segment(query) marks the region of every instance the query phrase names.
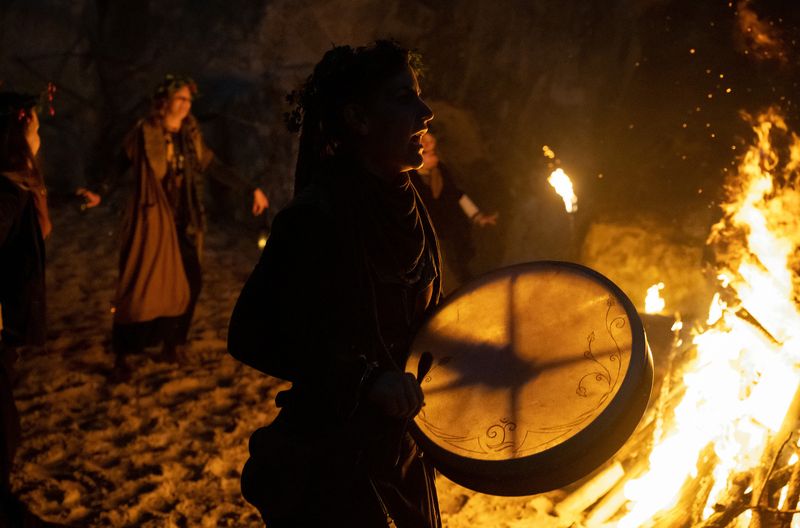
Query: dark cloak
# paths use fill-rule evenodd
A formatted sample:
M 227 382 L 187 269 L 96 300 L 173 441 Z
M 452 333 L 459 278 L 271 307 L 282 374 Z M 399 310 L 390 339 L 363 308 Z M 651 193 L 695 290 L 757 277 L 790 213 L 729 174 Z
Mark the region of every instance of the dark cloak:
M 3 319 L 2 342 L 0 346 L 0 501 L 8 485 L 8 478 L 20 436 L 20 424 L 12 393 L 12 367 L 16 357 L 16 347 L 44 345 L 45 339 L 45 250 L 35 198 L 32 191 L 22 187 L 5 176 L 0 176 L 0 303 Z
M 441 189 L 436 196 L 430 185 L 426 184 L 420 174 L 415 171 L 411 171 L 411 179 L 418 191 L 428 211 L 442 246 L 445 260 L 461 283 L 467 281 L 471 276 L 468 265 L 477 252 L 472 236 L 472 224 L 464 213 L 459 202 L 464 193 L 458 186 L 444 163 L 439 162 L 438 167 L 441 177 Z
M 251 457 L 242 476 L 243 492 L 275 526 L 314 526 L 316 521 L 351 526 L 385 526 L 381 502 L 401 528 L 440 525 L 431 469 L 424 464 L 402 421 L 381 416 L 362 398 L 381 370 L 402 370 L 413 335 L 441 295 L 438 243 L 423 205 L 406 175 L 392 186 L 353 168 L 351 164 L 334 162 L 276 218 L 270 238 L 259 263 L 242 291 L 231 320 L 228 348 L 233 356 L 264 373 L 293 382 L 292 389 L 275 399 L 282 412 L 273 424 L 254 433 L 250 443 Z
M 45 340 L 45 249 L 36 206 L 32 191 L 23 189 L 4 176 L 0 176 L 0 305 L 2 309 L 3 324 L 2 341 L 11 346 L 42 345 Z
M 129 206 L 121 236 L 120 273 L 116 297 L 115 324 L 126 324 L 148 321 L 161 317 L 179 316 L 187 310 L 190 297 L 189 287 L 182 261 L 173 211 L 161 183 L 167 171 L 166 144 L 162 126 L 152 118 L 139 122 L 126 139 L 125 151 L 132 164 L 136 181 L 135 191 Z M 195 119 L 190 115 L 184 121 L 179 133 L 186 136 L 185 144 L 189 145 L 184 175 L 185 181 L 183 188 L 187 195 L 189 225 L 186 233 L 193 238 L 199 254 L 202 250 L 205 220 L 202 202 L 202 173 L 213 159 L 213 152 L 205 146 Z

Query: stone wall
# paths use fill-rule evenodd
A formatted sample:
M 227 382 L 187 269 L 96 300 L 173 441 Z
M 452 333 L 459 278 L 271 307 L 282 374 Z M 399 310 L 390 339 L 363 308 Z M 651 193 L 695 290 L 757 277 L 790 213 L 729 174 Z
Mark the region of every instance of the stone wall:
M 600 272 L 617 284 L 628 296 L 640 312 L 644 310 L 644 302 L 648 287 L 663 281 L 665 286 L 660 295 L 666 302 L 664 314 L 681 313 L 684 318 L 705 318 L 714 292 L 715 276 L 707 256 L 704 236 L 691 226 L 678 226 L 666 224 L 655 218 L 642 215 L 632 219 L 599 221 L 591 224 L 581 247 L 581 261 L 586 265 Z

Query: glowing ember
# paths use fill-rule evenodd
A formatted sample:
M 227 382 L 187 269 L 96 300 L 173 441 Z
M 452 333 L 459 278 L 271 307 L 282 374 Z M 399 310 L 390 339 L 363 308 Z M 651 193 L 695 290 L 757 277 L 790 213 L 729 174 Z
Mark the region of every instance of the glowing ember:
M 709 311 L 708 328 L 694 337 L 696 355 L 683 370 L 684 396 L 651 452 L 648 473 L 626 484 L 627 512 L 617 525 L 621 527 L 653 526 L 654 515 L 675 505 L 683 484 L 697 476 L 701 455 L 711 445 L 718 461 L 713 470 L 713 483 L 702 518 L 710 516 L 734 474 L 760 467 L 765 450 L 780 428 L 800 383 L 799 358 L 800 314 L 793 300 L 792 267 L 797 266 L 795 249 L 800 241 L 800 221 L 796 216 L 800 193 L 788 185 L 778 188 L 776 181 L 791 182 L 800 161 L 800 138 L 789 132 L 782 118 L 772 110 L 752 120 L 758 140 L 743 156 L 738 173 L 728 186 L 729 200 L 723 207 L 726 216 L 713 228 L 709 243 L 714 243 L 722 260 L 720 279 L 728 303 L 724 302 L 720 293 L 715 295 Z M 779 134 L 791 142 L 788 159 L 783 161 L 771 144 L 770 133 Z M 756 514 L 746 510 L 737 521 L 740 527 Z M 793 510 L 795 504 L 781 505 Z
M 660 292 L 666 287 L 662 281 L 648 288 L 645 300 L 645 312 L 649 314 L 656 314 L 662 312 L 665 307 L 665 301 L 661 296 Z
M 577 197 L 574 192 L 572 182 L 567 174 L 560 168 L 554 170 L 548 178 L 550 185 L 555 189 L 557 194 L 562 197 L 567 212 L 572 213 L 577 211 Z

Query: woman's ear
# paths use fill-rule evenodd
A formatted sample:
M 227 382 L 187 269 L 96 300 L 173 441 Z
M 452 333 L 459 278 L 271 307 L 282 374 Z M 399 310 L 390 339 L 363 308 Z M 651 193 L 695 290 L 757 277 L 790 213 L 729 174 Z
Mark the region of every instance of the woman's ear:
M 365 109 L 362 105 L 355 103 L 351 103 L 344 106 L 342 113 L 344 122 L 346 128 L 357 135 L 367 135 L 369 132 L 369 120 Z

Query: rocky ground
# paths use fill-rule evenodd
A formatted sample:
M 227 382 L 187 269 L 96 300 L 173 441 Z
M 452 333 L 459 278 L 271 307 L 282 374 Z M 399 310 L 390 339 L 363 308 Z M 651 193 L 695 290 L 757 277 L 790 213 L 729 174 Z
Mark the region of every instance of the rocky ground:
M 48 244 L 48 288 L 49 338 L 46 350 L 29 354 L 21 360 L 15 392 L 25 434 L 12 485 L 35 512 L 50 520 L 86 527 L 260 527 L 259 514 L 240 497 L 239 473 L 247 457 L 247 440 L 254 429 L 269 422 L 276 412 L 272 400 L 284 385 L 233 360 L 226 352 L 227 323 L 237 295 L 258 256 L 255 237 L 235 229 L 211 225 L 208 236 L 204 285 L 191 335 L 191 360 L 183 367 L 157 362 L 154 350 L 132 360 L 134 375 L 128 383 L 116 384 L 107 380 L 113 359 L 108 349 L 117 253 L 117 215 L 105 206 L 82 214 L 74 205 L 55 205 L 52 212 L 55 230 Z M 556 519 L 543 514 L 551 505 L 549 497 L 499 498 L 476 494 L 439 477 L 438 486 L 446 528 L 557 526 Z

